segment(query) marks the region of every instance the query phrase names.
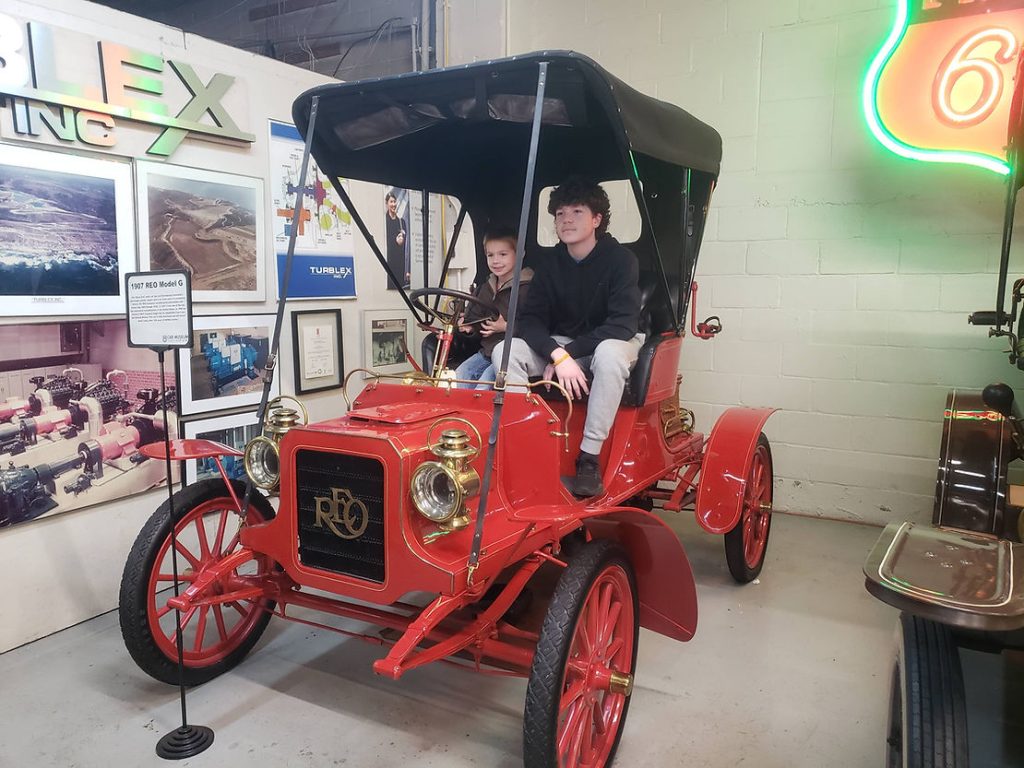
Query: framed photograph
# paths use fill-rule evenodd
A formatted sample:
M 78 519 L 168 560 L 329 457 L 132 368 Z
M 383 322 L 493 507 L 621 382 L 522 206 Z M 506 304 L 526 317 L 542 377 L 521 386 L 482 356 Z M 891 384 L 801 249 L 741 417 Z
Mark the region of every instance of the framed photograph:
M 295 391 L 299 395 L 341 387 L 344 379 L 344 372 L 341 333 L 341 311 L 336 309 L 296 311 L 292 313 L 292 336 L 294 361 Z
M 124 314 L 123 275 L 135 269 L 135 240 L 130 163 L 0 144 L 0 242 L 4 258 L 0 262 L 0 298 L 7 316 Z
M 262 179 L 157 163 L 137 162 L 140 232 L 140 271 L 186 269 L 192 276 L 193 302 L 265 301 L 266 296 L 265 276 L 266 272 L 264 202 Z
M 257 416 L 256 411 L 191 420 L 182 422 L 183 436 L 188 439 L 203 439 L 215 441 L 243 452 L 248 441 L 259 435 Z M 184 476 L 186 485 L 202 480 L 221 477 L 215 461 L 211 458 L 184 461 Z M 228 456 L 221 459 L 226 474 L 232 479 L 245 478 L 243 457 Z
M 411 366 L 406 357 L 406 351 L 412 343 L 411 320 L 401 308 L 394 310 L 367 310 L 363 312 L 364 340 L 363 351 L 365 368 L 382 373 L 400 373 L 410 370 Z M 414 354 L 415 350 L 408 350 Z
M 165 462 L 146 458 L 139 452 L 151 443 L 163 443 L 165 428 L 170 439 L 178 438 L 177 393 L 173 367 L 165 370 L 165 381 L 161 381 L 157 356 L 148 350 L 127 348 L 127 323 L 123 317 L 75 322 L 28 322 L 0 325 L 0 380 L 6 397 L 0 403 L 0 461 L 11 477 L 30 478 L 29 485 L 18 486 L 7 478 L 0 505 L 0 529 L 130 497 L 165 483 Z M 113 404 L 118 400 L 130 427 L 106 418 L 99 408 L 73 407 L 88 387 L 93 403 Z M 104 443 L 102 455 L 96 453 L 92 472 L 87 474 L 79 456 L 81 445 L 99 439 Z M 37 483 L 34 468 L 46 466 L 56 473 L 49 483 Z M 166 427 L 162 412 L 165 402 L 169 411 Z M 176 478 L 180 467 L 174 463 L 171 476 Z M 21 428 L 31 422 L 32 430 Z
M 259 404 L 266 375 L 266 365 L 276 316 L 272 314 L 199 316 L 193 318 L 192 346 L 177 350 L 178 371 L 180 390 L 180 414 L 185 415 L 238 408 L 253 407 Z M 269 398 L 279 395 L 279 379 L 275 376 Z

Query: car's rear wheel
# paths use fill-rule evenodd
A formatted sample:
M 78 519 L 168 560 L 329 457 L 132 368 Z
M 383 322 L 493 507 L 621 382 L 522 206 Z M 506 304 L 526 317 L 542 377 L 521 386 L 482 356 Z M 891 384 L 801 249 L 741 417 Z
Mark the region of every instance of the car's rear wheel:
M 897 652 L 891 680 L 889 720 L 886 743 L 886 768 L 967 768 L 969 764 L 965 694 L 958 648 L 949 629 L 943 625 L 904 613 L 900 617 L 897 630 Z
M 757 577 L 762 569 L 767 548 L 771 524 L 773 484 L 773 469 L 771 451 L 767 437 L 761 433 L 754 450 L 745 488 L 740 518 L 736 526 L 724 535 L 726 558 L 730 573 L 737 582 L 748 583 Z
M 119 620 L 126 648 L 140 668 L 155 679 L 171 684 L 178 684 L 176 612 L 165 604 L 172 594 L 171 516 L 167 500 L 152 515 L 139 534 L 126 561 L 119 596 Z M 275 602 L 258 597 L 196 606 L 181 615 L 185 685 L 197 685 L 208 681 L 237 665 L 257 642 L 269 622 Z M 186 587 L 215 563 L 239 549 L 239 517 L 232 497 L 221 478 L 197 482 L 174 494 L 174 512 L 180 582 Z M 253 584 L 254 579 L 270 572 L 274 565 L 268 558 L 258 557 L 239 566 L 210 587 L 210 592 L 224 594 Z M 272 519 L 275 510 L 261 493 L 252 494 L 247 522 L 258 523 Z M 239 500 L 244 493 L 244 484 L 235 480 L 232 485 Z
M 602 768 L 611 764 L 621 736 L 631 695 L 638 643 L 639 611 L 633 570 L 623 551 L 614 542 L 599 540 L 587 543 L 570 557 L 566 568 L 561 575 L 544 620 L 529 679 L 524 717 L 524 765 L 528 768 Z

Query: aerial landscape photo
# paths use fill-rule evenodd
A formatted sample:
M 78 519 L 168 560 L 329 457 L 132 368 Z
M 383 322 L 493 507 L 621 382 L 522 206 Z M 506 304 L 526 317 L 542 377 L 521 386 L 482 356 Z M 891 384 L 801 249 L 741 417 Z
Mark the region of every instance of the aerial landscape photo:
M 0 295 L 17 296 L 117 296 L 119 292 L 115 191 L 115 182 L 109 179 L 0 164 Z
M 251 188 L 166 176 L 150 173 L 148 183 L 149 228 L 150 234 L 150 268 L 157 270 L 186 269 L 191 273 L 193 290 L 218 290 L 251 291 L 257 289 L 256 192 Z

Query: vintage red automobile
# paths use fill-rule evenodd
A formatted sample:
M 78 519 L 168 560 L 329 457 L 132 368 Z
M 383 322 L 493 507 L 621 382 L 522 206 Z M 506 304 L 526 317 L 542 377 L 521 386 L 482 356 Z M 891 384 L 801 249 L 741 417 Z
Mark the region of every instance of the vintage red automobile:
M 642 95 L 579 54 L 547 52 L 466 66 L 314 89 L 297 98 L 293 116 L 384 268 L 387 263 L 337 179 L 350 178 L 454 195 L 477 231 L 494 221 L 522 220 L 517 271 L 527 250 L 536 249 L 538 192 L 574 173 L 630 183 L 642 218 L 642 234 L 630 246 L 640 259 L 645 342 L 601 458 L 606 495 L 584 500 L 573 497 L 561 480 L 572 473 L 587 405 L 537 381 L 528 392 L 454 389 L 446 366 L 453 326 L 470 295 L 443 288 L 416 291 L 406 300 L 420 322 L 434 322 L 442 342 L 429 370 L 394 376 L 373 374 L 337 417 L 311 425 L 287 401 L 270 404 L 265 433 L 245 449 L 249 482 L 280 495 L 278 506 L 239 480 L 206 481 L 182 489 L 156 511 L 137 539 L 126 564 L 120 598 L 120 623 L 127 648 L 142 670 L 164 682 L 177 683 L 174 610 L 181 613 L 186 684 L 201 684 L 234 667 L 255 644 L 272 616 L 291 618 L 299 606 L 387 629 L 368 638 L 391 647 L 374 665 L 375 672 L 396 679 L 411 669 L 436 661 L 529 678 L 524 719 L 524 763 L 530 768 L 611 764 L 633 689 L 640 626 L 684 642 L 697 631 L 697 602 L 692 570 L 676 534 L 651 510 L 656 499 L 665 510 L 693 509 L 700 526 L 724 537 L 729 569 L 739 582 L 755 579 L 764 561 L 772 513 L 772 458 L 762 428 L 772 409 L 729 408 L 706 435 L 694 430 L 692 413 L 679 404 L 680 350 L 696 287 L 692 278 L 722 154 L 719 134 L 679 108 Z M 174 459 L 238 454 L 212 442 L 180 440 L 171 445 Z M 181 595 L 171 598 L 170 534 L 174 524 L 185 568 Z M 721 326 L 690 320 L 695 336 L 711 337 Z M 520 610 L 530 596 L 534 610 Z

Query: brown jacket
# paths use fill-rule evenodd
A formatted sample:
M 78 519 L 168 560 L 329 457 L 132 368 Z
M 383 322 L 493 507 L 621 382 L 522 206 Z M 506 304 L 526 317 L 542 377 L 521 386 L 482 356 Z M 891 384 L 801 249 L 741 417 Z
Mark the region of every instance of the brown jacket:
M 512 280 L 511 276 L 501 285 L 497 285 L 497 279 L 494 274 L 490 274 L 487 280 L 477 290 L 475 295 L 485 301 L 492 303 L 499 309 L 501 316 L 507 320 L 511 295 Z M 476 325 L 472 335 L 480 341 L 481 351 L 484 355 L 489 357 L 498 343 L 504 339 L 504 333 L 484 337 L 479 335 L 479 325 Z M 519 304 L 521 308 L 528 292 L 529 284 L 533 277 L 533 270 L 528 267 L 522 269 L 520 285 Z M 484 317 L 486 313 L 483 309 L 476 305 L 471 305 L 466 313 L 466 321 L 470 322 Z

